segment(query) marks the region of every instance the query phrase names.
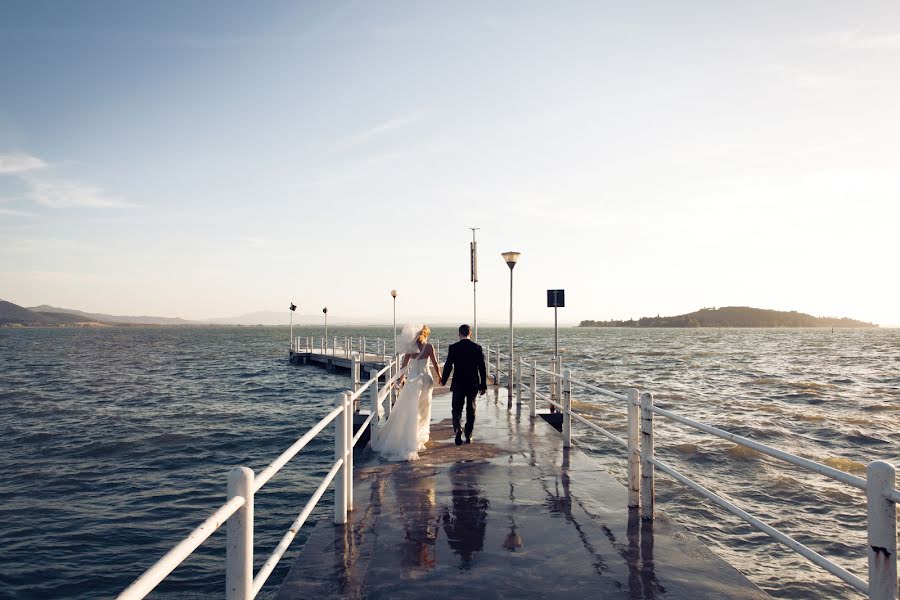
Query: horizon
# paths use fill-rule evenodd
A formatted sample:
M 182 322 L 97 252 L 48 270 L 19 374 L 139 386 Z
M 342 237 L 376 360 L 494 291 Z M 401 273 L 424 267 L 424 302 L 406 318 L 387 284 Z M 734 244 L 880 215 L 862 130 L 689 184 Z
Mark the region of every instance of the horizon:
M 111 317 L 118 317 L 184 319 L 188 324 L 205 325 L 231 325 L 236 323 L 222 323 L 222 321 L 235 321 L 258 316 L 265 319 L 286 313 L 285 323 L 274 324 L 261 322 L 253 325 L 272 327 L 290 326 L 291 321 L 291 311 L 279 311 L 271 309 L 258 310 L 236 315 L 187 319 L 177 316 L 150 314 L 111 314 L 77 308 L 42 303 L 38 305 L 30 306 L 18 305 L 33 311 L 42 307 L 64 310 L 73 310 L 92 315 L 105 315 Z M 329 317 L 329 326 L 342 327 L 391 327 L 394 322 L 381 320 L 372 321 L 350 315 L 337 317 L 333 315 Z M 308 314 L 293 312 L 293 327 L 320 328 L 324 322 L 322 315 L 313 313 Z M 414 316 L 403 322 L 397 320 L 397 326 L 419 323 L 428 324 L 434 327 L 456 327 L 462 323 L 472 323 L 465 320 L 458 321 L 418 318 Z M 526 328 L 553 328 L 552 322 L 524 321 L 515 321 L 514 326 Z M 559 327 L 578 327 L 583 321 L 614 321 L 619 319 L 597 319 L 584 318 L 576 320 L 559 320 Z M 850 319 L 860 321 L 851 315 L 812 315 L 801 310 L 783 311 L 795 312 L 819 318 Z M 479 322 L 479 328 L 508 328 L 509 322 L 489 321 L 485 323 Z M 702 308 L 682 314 L 690 314 L 704 309 L 743 308 L 770 310 L 760 307 L 736 306 L 726 307 L 720 306 Z M 884 329 L 900 328 L 900 324 L 868 323 Z M 651 315 L 642 315 L 635 318 L 623 319 L 623 321 L 636 320 L 643 318 L 655 318 Z M 663 315 L 659 312 L 656 317 L 677 317 L 683 315 Z M 10 301 L 0 297 L 0 301 Z M 241 325 L 252 326 L 248 322 Z
M 564 323 L 687 314 L 703 306 L 747 306 L 857 319 L 893 328 L 900 322 L 895 223 L 900 222 L 900 81 L 900 4 L 876 1 L 865 10 L 839 2 L 727 6 L 705 1 L 694 11 L 662 3 L 653 7 L 526 3 L 450 5 L 274 2 L 262 10 L 236 3 L 125 5 L 88 1 L 70 4 L 13 3 L 0 7 L 0 60 L 6 85 L 0 104 L 0 294 L 23 307 L 45 304 L 110 315 L 173 315 L 190 320 L 231 318 L 292 301 L 313 317 L 322 309 L 372 324 L 392 321 L 391 288 L 398 288 L 397 321 L 453 322 L 472 319 L 468 228 L 479 227 L 478 325 L 508 322 L 510 276 L 501 251 L 523 252 L 514 272 L 515 322 L 537 325 L 554 321 L 545 290 L 565 288 Z

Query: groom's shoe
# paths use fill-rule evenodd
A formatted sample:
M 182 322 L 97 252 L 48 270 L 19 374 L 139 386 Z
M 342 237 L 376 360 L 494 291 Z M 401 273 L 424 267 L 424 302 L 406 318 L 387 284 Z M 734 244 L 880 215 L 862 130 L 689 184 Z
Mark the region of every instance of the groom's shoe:
M 470 444 L 471 442 L 472 436 L 467 434 L 465 442 L 466 444 Z
M 462 443 L 462 430 L 457 430 L 456 433 L 455 440 L 455 444 L 459 447 Z

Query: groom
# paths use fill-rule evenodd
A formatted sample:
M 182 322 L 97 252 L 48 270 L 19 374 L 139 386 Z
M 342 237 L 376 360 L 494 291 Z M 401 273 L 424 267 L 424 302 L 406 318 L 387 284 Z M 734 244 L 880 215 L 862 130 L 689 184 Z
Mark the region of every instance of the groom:
M 451 389 L 452 395 L 452 417 L 455 434 L 455 442 L 457 446 L 462 444 L 461 414 L 464 402 L 466 407 L 465 435 L 467 444 L 471 442 L 475 419 L 476 397 L 479 391 L 483 395 L 487 388 L 486 368 L 482 347 L 469 339 L 471 332 L 470 326 L 465 324 L 458 327 L 459 341 L 449 347 L 447 358 L 442 373 L 441 384 L 446 385 L 454 368 L 456 372 L 452 379 Z

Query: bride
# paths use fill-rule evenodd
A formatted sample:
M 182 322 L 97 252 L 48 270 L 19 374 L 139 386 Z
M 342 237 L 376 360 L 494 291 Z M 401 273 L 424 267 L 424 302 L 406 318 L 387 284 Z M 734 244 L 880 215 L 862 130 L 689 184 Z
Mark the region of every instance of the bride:
M 424 325 L 420 328 L 405 327 L 398 342 L 398 349 L 405 349 L 402 366 L 409 366 L 408 376 L 387 419 L 381 422 L 372 448 L 384 458 L 393 461 L 410 461 L 419 459 L 418 451 L 423 450 L 429 438 L 432 394 L 435 381 L 440 381 L 440 372 L 433 346 L 427 341 L 430 333 L 429 327 Z M 438 376 L 433 377 L 429 370 L 429 362 Z

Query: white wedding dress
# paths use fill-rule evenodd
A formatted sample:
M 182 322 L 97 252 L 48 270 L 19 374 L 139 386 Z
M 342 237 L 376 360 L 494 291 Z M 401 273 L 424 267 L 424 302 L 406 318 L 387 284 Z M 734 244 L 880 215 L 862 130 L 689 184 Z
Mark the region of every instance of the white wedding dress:
M 429 372 L 427 357 L 418 357 L 410 360 L 407 380 L 400 392 L 387 419 L 381 419 L 372 448 L 384 458 L 391 461 L 410 461 L 419 459 L 418 452 L 424 449 L 430 434 L 431 402 L 434 385 L 434 379 Z

